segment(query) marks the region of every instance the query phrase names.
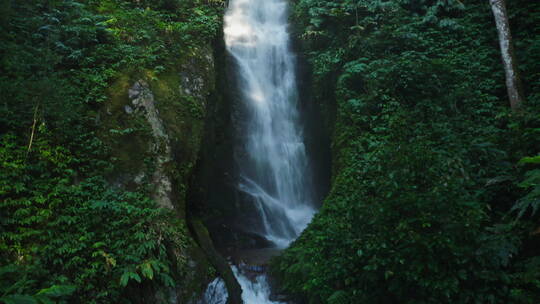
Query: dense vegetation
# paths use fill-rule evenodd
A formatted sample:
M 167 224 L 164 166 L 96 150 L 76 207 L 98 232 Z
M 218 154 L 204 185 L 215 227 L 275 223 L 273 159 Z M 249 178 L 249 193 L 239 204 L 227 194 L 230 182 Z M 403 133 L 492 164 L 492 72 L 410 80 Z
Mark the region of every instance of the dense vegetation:
M 333 133 L 333 173 L 332 188 L 321 211 L 303 234 L 274 265 L 285 290 L 313 303 L 538 303 L 540 296 L 540 233 L 539 229 L 540 185 L 540 64 L 540 4 L 535 1 L 508 1 L 517 59 L 525 89 L 526 105 L 521 111 L 513 112 L 509 109 L 495 26 L 488 1 L 381 0 L 297 0 L 292 13 L 300 41 L 313 68 L 315 97 L 328 114 L 327 121 Z
M 146 72 L 156 79 L 171 69 L 181 56 L 190 56 L 200 45 L 209 43 L 220 30 L 222 1 L 180 0 L 47 0 L 23 1 L 1 0 L 0 5 L 0 100 L 0 303 L 50 303 L 54 301 L 68 301 L 72 303 L 121 303 L 136 299 L 142 301 L 143 290 L 151 290 L 155 286 L 168 287 L 177 285 L 186 263 L 185 248 L 188 242 L 185 225 L 173 211 L 158 209 L 149 196 L 147 187 L 142 186 L 126 190 L 115 186 L 111 179 L 119 166 L 109 147 L 125 133 L 147 132 L 143 129 L 107 130 L 99 137 L 100 114 L 110 98 L 107 88 L 121 75 Z
M 487 0 L 296 0 L 291 14 L 298 37 L 313 70 L 313 95 L 324 111 L 327 126 L 332 132 L 333 166 L 332 187 L 322 209 L 305 232 L 273 265 L 285 291 L 310 303 L 538 303 L 540 296 L 540 99 L 540 2 L 525 0 L 508 1 L 515 47 L 525 93 L 524 108 L 514 112 L 509 108 L 493 17 Z M 119 148 L 150 132 L 144 122 L 115 126 L 101 119 L 139 77 L 168 83 L 163 90 L 178 86 L 179 76 L 175 74 L 180 58 L 194 59 L 220 31 L 223 0 L 0 0 L 0 277 L 0 303 L 110 303 L 153 302 L 164 288 L 185 284 L 190 238 L 181 212 L 157 208 L 151 197 L 152 183 L 127 186 L 117 181 L 118 172 L 128 169 Z M 163 110 L 163 116 L 184 115 L 203 120 L 201 106 L 193 102 L 183 114 Z M 143 152 L 140 161 L 153 165 Z

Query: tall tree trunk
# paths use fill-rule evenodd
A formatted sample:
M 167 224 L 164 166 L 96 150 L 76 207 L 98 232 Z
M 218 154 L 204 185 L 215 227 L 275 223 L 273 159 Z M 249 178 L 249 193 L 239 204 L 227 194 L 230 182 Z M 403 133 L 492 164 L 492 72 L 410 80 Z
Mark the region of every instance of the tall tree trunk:
M 514 110 L 519 108 L 523 102 L 523 95 L 522 95 L 520 79 L 515 58 L 507 12 L 505 0 L 490 0 L 491 7 L 493 12 L 498 33 L 499 41 L 506 79 L 506 84 L 511 107 Z

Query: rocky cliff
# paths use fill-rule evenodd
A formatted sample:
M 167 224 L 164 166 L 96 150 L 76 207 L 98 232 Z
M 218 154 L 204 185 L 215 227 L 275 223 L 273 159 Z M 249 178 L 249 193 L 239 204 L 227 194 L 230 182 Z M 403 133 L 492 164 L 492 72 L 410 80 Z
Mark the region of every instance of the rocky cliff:
M 121 75 L 109 89 L 110 98 L 104 105 L 99 117 L 102 137 L 105 141 L 110 143 L 112 154 L 119 169 L 110 175 L 111 183 L 129 189 L 146 188 L 159 207 L 175 210 L 181 220 L 179 229 L 189 232 L 186 205 L 186 196 L 195 165 L 200 152 L 205 123 L 209 109 L 216 106 L 209 104 L 209 96 L 215 89 L 215 79 L 214 56 L 212 47 L 208 45 L 177 61 L 174 67 L 158 75 L 145 71 Z M 187 259 L 186 268 L 176 270 L 182 283 L 174 292 L 179 299 L 195 298 L 198 294 L 215 275 L 213 267 L 192 237 L 188 236 L 188 248 L 176 248 L 172 246 L 169 250 Z

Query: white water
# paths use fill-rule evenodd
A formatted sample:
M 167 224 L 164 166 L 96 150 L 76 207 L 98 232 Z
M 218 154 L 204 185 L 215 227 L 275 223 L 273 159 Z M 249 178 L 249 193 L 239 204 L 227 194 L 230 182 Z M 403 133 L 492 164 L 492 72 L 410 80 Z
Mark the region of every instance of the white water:
M 290 48 L 287 18 L 287 0 L 230 0 L 228 9 L 226 13 L 224 31 L 227 50 L 234 57 L 238 67 L 239 87 L 246 113 L 241 136 L 245 153 L 237 160 L 241 178 L 239 188 L 249 196 L 259 214 L 261 227 L 257 232 L 281 248 L 287 247 L 302 231 L 310 221 L 315 212 L 313 205 L 311 180 L 297 107 L 297 88 L 295 70 L 295 58 Z
M 274 301 L 269 300 L 270 294 L 270 289 L 265 276 L 261 275 L 257 276 L 254 281 L 251 280 L 242 274 L 240 270 L 236 266 L 232 266 L 232 270 L 240 285 L 243 291 L 242 294 L 242 298 L 245 304 L 286 304 L 282 302 Z M 224 283 L 222 279 L 217 278 L 212 282 L 210 283 L 205 293 L 204 298 L 199 304 L 226 304 L 228 293 Z
M 238 134 L 242 140 L 244 154 L 237 159 L 240 174 L 239 189 L 248 195 L 258 213 L 261 228 L 255 231 L 272 242 L 279 248 L 285 248 L 298 236 L 311 220 L 315 212 L 313 205 L 311 175 L 309 171 L 297 106 L 297 89 L 294 57 L 290 49 L 287 28 L 287 2 L 283 0 L 230 0 L 225 17 L 224 33 L 227 50 L 236 60 L 238 71 L 238 82 L 245 112 L 242 134 Z M 281 303 L 270 300 L 270 289 L 265 275 L 259 275 L 251 280 L 236 267 L 232 265 L 234 274 L 242 288 L 242 298 L 245 304 L 274 304 Z M 202 303 L 217 304 L 225 304 L 227 297 L 227 291 L 222 280 L 218 278 L 209 285 Z

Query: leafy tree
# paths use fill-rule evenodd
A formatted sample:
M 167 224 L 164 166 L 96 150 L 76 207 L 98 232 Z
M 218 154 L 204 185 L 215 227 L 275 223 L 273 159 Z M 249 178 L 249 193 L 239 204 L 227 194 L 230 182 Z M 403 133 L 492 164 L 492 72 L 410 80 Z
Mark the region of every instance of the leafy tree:
M 488 1 L 437 1 L 421 0 L 383 1 L 366 0 L 347 1 L 300 0 L 294 6 L 292 19 L 314 74 L 313 94 L 327 114 L 327 123 L 333 132 L 333 169 L 332 188 L 320 212 L 298 240 L 275 261 L 273 267 L 284 289 L 311 303 L 533 303 L 540 295 L 538 277 L 530 272 L 538 268 L 538 240 L 534 233 L 539 214 L 533 212 L 535 204 L 536 175 L 530 165 L 518 165 L 519 159 L 538 153 L 538 140 L 534 138 L 539 126 L 539 100 L 535 77 L 540 69 L 538 64 L 531 61 L 536 55 L 526 48 L 515 51 L 528 65 L 520 65 L 528 92 L 524 115 L 515 115 L 505 108 L 504 72 L 495 42 L 497 37 Z M 536 5 L 526 1 L 519 1 L 509 8 L 510 22 L 516 29 L 515 45 L 536 45 L 540 38 L 537 27 L 523 25 L 537 20 Z M 516 219 L 522 210 L 523 217 Z

